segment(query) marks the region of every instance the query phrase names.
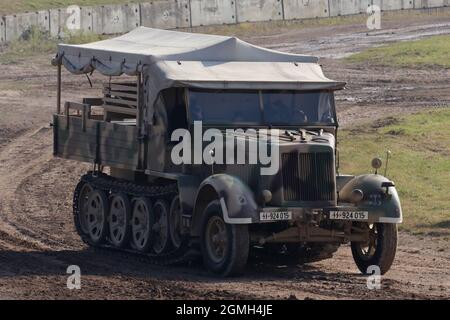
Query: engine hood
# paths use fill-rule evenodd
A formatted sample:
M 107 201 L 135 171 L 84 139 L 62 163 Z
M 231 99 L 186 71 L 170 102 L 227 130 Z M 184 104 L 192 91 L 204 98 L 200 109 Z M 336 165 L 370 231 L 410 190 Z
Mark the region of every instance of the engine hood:
M 288 152 L 296 150 L 303 152 L 318 152 L 336 148 L 335 147 L 335 137 L 333 134 L 319 130 L 311 130 L 301 129 L 297 130 L 289 129 L 269 129 L 249 130 L 234 129 L 225 131 L 227 137 L 234 137 L 236 141 L 243 140 L 252 141 L 261 143 L 276 144 L 282 152 Z

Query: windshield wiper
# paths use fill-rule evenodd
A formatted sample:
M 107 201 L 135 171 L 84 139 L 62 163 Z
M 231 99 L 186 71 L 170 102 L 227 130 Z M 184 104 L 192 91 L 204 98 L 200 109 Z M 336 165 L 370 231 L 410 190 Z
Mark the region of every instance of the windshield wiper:
M 289 137 L 291 141 L 294 141 L 295 139 L 294 133 L 288 130 L 285 130 L 285 134 Z

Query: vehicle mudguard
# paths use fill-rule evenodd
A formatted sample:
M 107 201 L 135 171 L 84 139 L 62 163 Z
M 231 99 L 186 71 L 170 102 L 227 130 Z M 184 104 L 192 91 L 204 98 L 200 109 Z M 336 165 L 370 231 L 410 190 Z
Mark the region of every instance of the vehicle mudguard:
M 258 206 L 255 200 L 253 191 L 245 184 L 239 178 L 225 174 L 215 174 L 205 179 L 199 186 L 195 203 L 193 223 L 194 230 L 198 224 L 201 215 L 204 209 L 211 200 L 219 200 L 222 210 L 225 222 L 232 224 L 249 224 L 257 220 L 258 214 Z
M 382 175 L 374 174 L 367 174 L 356 176 L 345 183 L 339 192 L 339 203 L 351 203 L 351 194 L 354 189 L 359 189 L 363 191 L 363 200 L 357 204 L 358 209 L 369 211 L 369 222 L 394 223 L 402 223 L 402 211 L 399 197 L 396 188 L 393 186 L 387 188 L 382 186 L 382 182 L 390 182 L 392 181 Z

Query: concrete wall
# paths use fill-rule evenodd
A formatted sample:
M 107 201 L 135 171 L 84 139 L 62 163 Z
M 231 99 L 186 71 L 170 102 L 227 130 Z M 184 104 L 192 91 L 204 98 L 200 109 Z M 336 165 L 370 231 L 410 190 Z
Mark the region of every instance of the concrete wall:
M 236 4 L 237 16 L 237 22 L 265 21 L 278 20 L 283 19 L 283 4 L 281 0 L 237 0 Z
M 86 32 L 94 32 L 93 27 L 93 8 L 89 7 L 81 7 L 81 30 L 85 31 Z
M 5 21 L 3 17 L 0 17 L 0 43 L 6 42 L 6 36 Z
M 50 22 L 50 34 L 53 36 L 59 36 L 63 33 L 72 30 L 79 30 L 79 29 L 92 31 L 92 8 L 81 8 L 76 6 L 72 6 L 67 8 L 53 9 L 49 10 Z
M 10 41 L 18 39 L 28 30 L 33 26 L 37 27 L 44 31 L 49 31 L 50 27 L 49 11 L 39 11 L 37 12 L 33 12 L 15 15 L 8 15 L 4 17 L 5 21 L 5 35 L 6 41 Z
M 338 16 L 366 13 L 366 8 L 369 6 L 370 0 L 329 0 L 329 4 L 330 16 Z
M 250 21 L 258 21 L 303 19 L 334 16 L 341 16 L 361 13 L 365 14 L 367 9 L 372 3 L 379 6 L 383 11 L 409 9 L 437 8 L 450 5 L 450 0 L 158 0 L 139 4 L 109 5 L 94 7 L 82 7 L 75 10 L 73 7 L 11 15 L 0 17 L 0 42 L 18 39 L 32 26 L 37 26 L 55 36 L 60 35 L 67 30 L 80 30 L 102 34 L 118 34 L 127 32 L 140 25 L 165 29 L 184 28 L 193 26 L 227 24 Z
M 124 5 L 108 5 L 97 7 L 93 7 L 93 32 L 97 34 L 118 34 L 127 32 L 132 30 L 139 26 L 140 26 L 140 8 L 139 4 L 126 4 Z
M 315 18 L 322 17 L 329 17 L 329 11 L 328 0 L 283 0 L 284 8 L 284 17 L 286 20 L 297 19 Z
M 75 25 L 76 21 L 73 18 L 69 20 L 70 14 L 68 13 L 66 8 L 61 8 L 63 9 L 53 9 L 49 10 L 50 22 L 50 34 L 53 36 L 57 36 L 61 34 L 67 26 L 66 27 L 66 22 L 70 23 L 71 21 L 75 28 Z M 75 11 L 74 14 L 78 14 Z
M 190 19 L 190 7 L 189 0 L 180 0 L 176 1 L 157 1 L 149 3 L 143 3 L 140 5 L 141 15 L 141 25 L 148 27 L 167 29 L 171 29 L 183 27 L 190 27 L 191 24 Z
M 424 8 L 428 8 L 441 7 L 445 5 L 448 5 L 447 1 L 443 0 L 415 0 L 415 5 L 413 6 L 417 9 Z
M 191 14 L 191 26 L 199 26 L 219 24 L 232 24 L 237 22 L 236 15 L 236 0 L 190 0 Z
M 376 5 L 380 7 L 382 11 L 398 10 L 407 9 L 413 9 L 414 7 L 414 0 L 372 0 L 374 6 L 375 5 Z
M 360 0 L 360 9 L 361 13 L 366 14 L 367 12 L 367 8 L 371 6 L 372 4 L 372 0 Z

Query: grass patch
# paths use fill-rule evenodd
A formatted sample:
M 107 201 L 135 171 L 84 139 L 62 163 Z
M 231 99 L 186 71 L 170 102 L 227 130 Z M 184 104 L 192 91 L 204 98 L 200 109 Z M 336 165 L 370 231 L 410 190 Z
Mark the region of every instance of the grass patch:
M 442 36 L 435 36 L 420 40 L 400 42 L 375 48 L 368 49 L 362 52 L 354 54 L 347 58 L 348 61 L 358 63 L 367 62 L 372 64 L 396 66 L 409 67 L 415 67 L 438 66 L 446 68 L 450 68 L 450 35 L 444 35 Z
M 48 32 L 43 32 L 38 28 L 32 27 L 23 35 L 21 39 L 11 42 L 0 55 L 0 63 L 8 64 L 17 63 L 22 60 L 29 57 L 41 54 L 46 54 L 55 53 L 56 51 L 57 44 L 61 42 L 71 44 L 78 44 L 91 42 L 100 40 L 106 37 L 94 34 L 80 31 L 76 32 L 66 33 L 62 39 L 56 39 L 49 36 Z
M 28 11 L 32 11 L 48 9 L 53 8 L 66 7 L 71 5 L 90 6 L 98 5 L 115 4 L 133 3 L 140 2 L 144 2 L 143 0 L 139 1 L 140 0 L 123 1 L 125 0 L 0 0 L 0 15 L 3 15 L 17 13 Z
M 399 118 L 388 118 L 384 121 L 379 121 L 371 126 L 359 126 L 355 128 L 343 130 L 340 134 L 340 147 L 341 172 L 345 173 L 360 174 L 367 173 L 370 168 L 370 161 L 372 156 L 380 156 L 385 159 L 386 150 L 391 150 L 392 154 L 389 163 L 387 176 L 395 182 L 400 196 L 403 210 L 404 222 L 400 227 L 404 230 L 419 234 L 427 234 L 441 236 L 450 236 L 450 199 L 449 195 L 450 175 L 450 108 L 443 108 L 423 112 Z M 384 174 L 384 166 L 380 173 Z

